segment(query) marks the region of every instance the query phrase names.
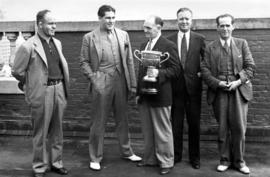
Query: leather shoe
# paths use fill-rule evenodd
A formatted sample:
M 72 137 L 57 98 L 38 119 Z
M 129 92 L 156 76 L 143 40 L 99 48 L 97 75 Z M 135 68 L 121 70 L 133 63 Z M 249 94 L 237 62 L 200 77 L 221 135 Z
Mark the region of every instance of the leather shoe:
M 32 176 L 37 177 L 44 177 L 45 175 L 45 173 L 34 173 L 34 175 Z
M 163 175 L 170 173 L 170 172 L 172 168 L 161 168 L 160 170 L 160 174 Z
M 198 162 L 191 162 L 191 166 L 195 169 L 200 169 L 200 163 Z
M 155 167 L 159 165 L 155 164 L 146 164 L 142 162 L 138 162 L 140 163 L 137 163 L 137 167 Z
M 67 169 L 63 167 L 61 168 L 57 168 L 52 166 L 51 169 L 51 171 L 62 175 L 67 175 L 68 174 L 68 170 Z

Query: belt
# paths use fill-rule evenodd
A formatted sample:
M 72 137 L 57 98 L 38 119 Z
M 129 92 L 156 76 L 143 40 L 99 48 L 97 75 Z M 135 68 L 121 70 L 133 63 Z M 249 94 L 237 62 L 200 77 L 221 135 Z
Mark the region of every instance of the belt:
M 62 82 L 62 79 L 48 79 L 47 84 L 47 86 L 56 85 Z

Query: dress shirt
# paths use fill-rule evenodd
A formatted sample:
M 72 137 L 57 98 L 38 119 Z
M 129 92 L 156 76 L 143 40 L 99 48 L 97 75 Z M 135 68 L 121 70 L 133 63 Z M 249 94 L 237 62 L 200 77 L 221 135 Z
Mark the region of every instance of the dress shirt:
M 224 48 L 225 42 L 226 41 L 220 38 L 220 39 L 221 44 Z M 230 48 L 231 42 L 231 38 L 227 39 L 228 48 L 229 46 Z
M 161 36 L 161 33 L 159 33 L 155 38 L 151 39 L 151 50 L 152 50 L 160 36 Z M 148 42 L 145 48 L 145 50 L 147 50 L 149 43 L 150 42 Z
M 181 31 L 179 31 L 178 34 L 178 47 L 179 57 L 181 61 L 181 46 L 182 40 L 184 33 Z M 185 33 L 187 45 L 187 52 L 189 48 L 190 36 L 190 31 L 189 31 Z

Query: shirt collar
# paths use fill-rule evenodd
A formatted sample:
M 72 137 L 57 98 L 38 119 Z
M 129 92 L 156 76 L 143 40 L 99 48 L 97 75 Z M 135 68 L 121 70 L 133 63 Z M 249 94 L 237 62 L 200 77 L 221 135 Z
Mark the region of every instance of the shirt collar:
M 161 33 L 157 33 L 159 34 L 154 38 L 150 40 L 152 41 L 151 44 L 151 50 L 152 50 L 160 36 L 161 36 Z
M 231 38 L 230 38 L 226 40 L 228 45 L 229 48 L 231 44 Z M 225 40 L 224 40 L 220 38 L 221 45 L 224 46 L 225 44 Z
M 43 41 L 47 43 L 48 45 L 49 43 L 52 39 L 52 37 L 46 37 L 38 33 L 37 33 L 41 41 Z
M 186 32 L 185 33 L 179 30 L 178 35 L 178 37 L 183 38 L 184 33 L 188 42 L 189 39 L 190 37 L 190 30 Z

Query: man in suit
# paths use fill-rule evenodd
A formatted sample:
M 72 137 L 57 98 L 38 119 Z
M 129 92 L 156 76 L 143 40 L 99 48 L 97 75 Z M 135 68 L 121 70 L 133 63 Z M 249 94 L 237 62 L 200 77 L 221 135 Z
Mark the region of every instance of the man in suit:
M 68 94 L 69 76 L 68 66 L 63 54 L 62 49 L 61 42 L 53 37 L 55 33 L 56 27 L 55 19 L 50 10 L 43 10 L 37 13 L 36 20 L 38 30 L 36 34 L 21 45 L 16 53 L 12 70 L 13 75 L 20 83 L 21 88 L 24 88 L 26 100 L 31 108 L 31 115 L 33 122 L 33 164 L 32 164 L 35 177 L 42 177 L 49 168 L 55 172 L 63 175 L 67 174 L 67 170 L 64 168 L 62 160 L 63 139 L 62 122 L 64 111 L 67 103 L 66 99 Z M 47 136 L 50 144 L 49 149 L 50 154 L 47 153 L 46 140 Z M 51 162 L 47 162 L 49 158 Z
M 179 75 L 173 82 L 173 94 L 172 117 L 172 125 L 173 129 L 174 141 L 175 163 L 181 162 L 182 158 L 183 144 L 183 139 L 184 119 L 186 114 L 188 129 L 188 138 L 189 158 L 191 165 L 194 169 L 200 169 L 200 127 L 201 105 L 202 81 L 200 71 L 200 61 L 204 58 L 205 41 L 205 37 L 200 34 L 194 32 L 190 30 L 192 24 L 192 20 L 193 16 L 192 11 L 188 8 L 180 8 L 177 12 L 177 19 L 179 30 L 178 32 L 168 37 L 172 41 L 178 46 L 178 52 L 181 63 L 184 71 L 184 75 Z
M 141 45 L 141 50 L 146 50 L 159 51 L 163 53 L 168 52 L 170 55 L 169 59 L 162 63 L 160 67 L 155 69 L 145 71 L 145 67 L 141 64 L 139 70 L 137 96 L 137 101 L 139 105 L 139 113 L 142 123 L 142 129 L 144 137 L 144 154 L 142 162 L 137 165 L 140 166 L 148 166 L 159 165 L 161 175 L 169 173 L 174 164 L 173 135 L 172 133 L 170 117 L 172 100 L 172 94 L 171 79 L 176 76 L 179 72 L 182 72 L 180 68 L 176 45 L 172 42 L 161 36 L 161 29 L 163 25 L 163 22 L 161 18 L 156 16 L 151 16 L 146 19 L 143 26 L 145 34 L 145 36 L 149 39 Z M 148 94 L 143 91 L 144 82 L 143 78 L 146 72 L 148 76 L 157 77 L 158 89 L 158 94 Z
M 142 159 L 134 154 L 130 144 L 127 116 L 127 106 L 128 94 L 133 94 L 135 97 L 136 87 L 136 78 L 134 68 L 133 58 L 130 41 L 127 32 L 126 32 L 114 27 L 115 21 L 115 9 L 108 5 L 103 5 L 98 9 L 99 27 L 91 32 L 86 34 L 83 38 L 80 59 L 81 70 L 90 82 L 90 92 L 92 100 L 92 122 L 90 130 L 89 142 L 90 164 L 90 168 L 93 170 L 101 170 L 100 163 L 103 157 L 103 145 L 106 121 L 110 114 L 112 108 L 113 110 L 116 125 L 116 130 L 119 142 L 122 157 L 132 161 L 139 161 Z
M 252 88 L 250 80 L 253 76 L 254 72 L 255 64 L 250 51 L 246 40 L 232 37 L 232 33 L 234 29 L 234 19 L 232 15 L 228 14 L 218 16 L 216 19 L 217 29 L 220 38 L 208 44 L 205 51 L 205 58 L 202 62 L 201 66 L 202 76 L 205 82 L 208 86 L 207 95 L 207 102 L 213 106 L 214 114 L 219 125 L 218 136 L 218 142 L 220 158 L 220 163 L 217 167 L 217 171 L 222 172 L 227 170 L 232 165 L 241 172 L 248 175 L 250 172 L 249 168 L 247 167 L 243 157 L 245 149 L 245 135 L 247 123 L 248 102 L 252 97 Z

